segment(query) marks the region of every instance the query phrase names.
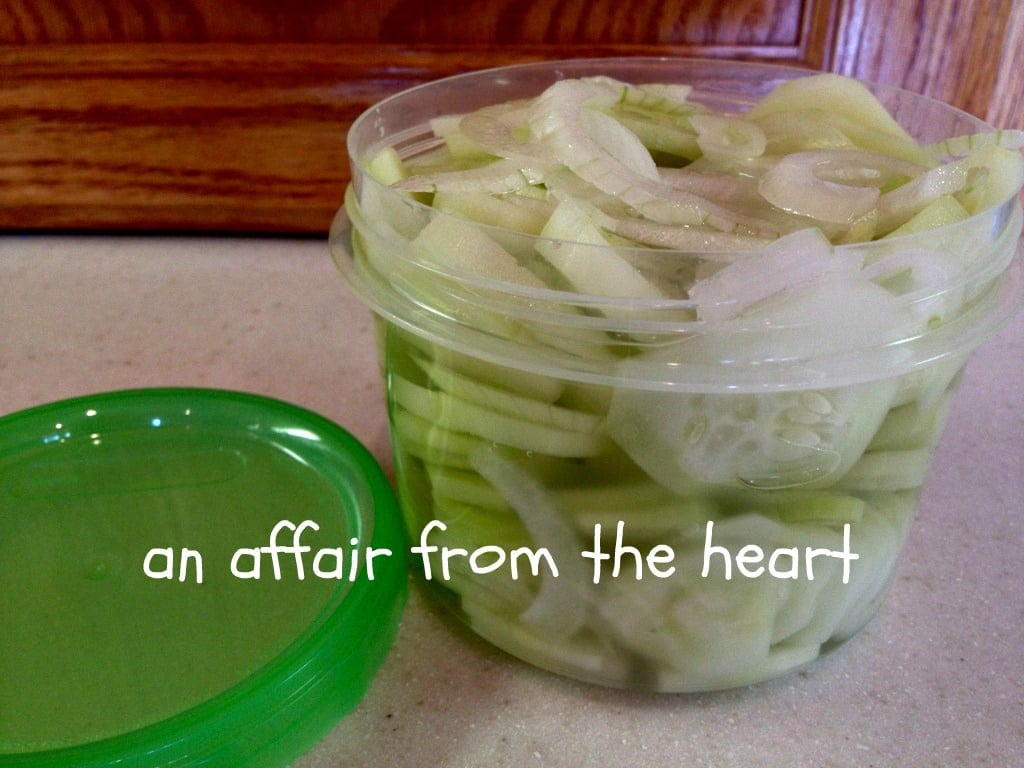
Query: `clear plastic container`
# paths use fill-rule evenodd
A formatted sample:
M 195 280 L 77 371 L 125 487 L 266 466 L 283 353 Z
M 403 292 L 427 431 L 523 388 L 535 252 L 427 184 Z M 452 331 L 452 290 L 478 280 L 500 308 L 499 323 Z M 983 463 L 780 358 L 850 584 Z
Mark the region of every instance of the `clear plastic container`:
M 721 689 L 763 681 L 802 667 L 857 634 L 883 601 L 967 355 L 1012 315 L 1019 303 L 1020 204 L 1016 194 L 959 223 L 873 242 L 827 247 L 821 258 L 856 273 L 854 283 L 819 281 L 813 290 L 751 312 L 731 312 L 727 299 L 701 319 L 684 289 L 659 299 L 597 295 L 492 276 L 425 258 L 413 242 L 429 223 L 451 216 L 378 183 L 367 164 L 386 145 L 409 159 L 438 146 L 428 124 L 432 118 L 538 94 L 557 79 L 603 74 L 631 83 L 675 82 L 693 85 L 693 101 L 739 113 L 777 84 L 807 71 L 749 63 L 656 59 L 610 59 L 543 63 L 473 73 L 424 85 L 385 100 L 360 117 L 348 136 L 354 178 L 331 234 L 331 249 L 347 284 L 374 313 L 386 386 L 398 488 L 414 562 L 436 595 L 483 638 L 530 663 L 572 677 L 612 686 L 677 692 Z M 599 262 L 608 251 L 660 286 L 683 282 L 733 255 L 554 241 L 500 227 L 476 225 L 528 270 L 543 275 L 554 254 Z M 922 143 L 989 130 L 982 122 L 951 107 L 902 90 L 871 86 L 896 119 Z M 935 271 L 926 287 L 876 268 L 933 252 Z

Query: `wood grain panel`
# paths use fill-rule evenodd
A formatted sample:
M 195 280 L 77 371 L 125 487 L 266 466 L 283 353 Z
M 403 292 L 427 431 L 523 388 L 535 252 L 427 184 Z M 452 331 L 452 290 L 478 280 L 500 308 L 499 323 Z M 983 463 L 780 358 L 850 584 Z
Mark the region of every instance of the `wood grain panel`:
M 896 84 L 943 99 L 1003 125 L 1024 126 L 1024 2 L 1017 0 L 610 0 L 192 0 L 4 0 L 0 14 L 0 229 L 210 230 L 323 234 L 339 204 L 348 175 L 344 138 L 351 120 L 374 101 L 411 85 L 462 71 L 546 58 L 624 55 L 694 55 L 781 61 Z
M 646 43 L 736 45 L 797 45 L 803 8 L 814 4 L 797 0 L 529 0 L 380 0 L 372 4 L 361 0 L 85 0 L 7 0 L 0 8 L 0 43 L 265 42 L 383 42 L 473 44 L 501 42 L 521 44 Z
M 801 3 L 783 0 L 730 0 L 724 3 L 708 0 L 540 0 L 493 2 L 460 2 L 456 0 L 398 0 L 382 18 L 379 31 L 380 39 L 393 42 L 408 41 L 421 43 L 436 40 L 470 43 L 484 41 L 517 44 L 575 45 L 582 44 L 676 44 L 797 46 L 799 42 L 801 27 Z
M 1024 127 L 1019 82 L 1015 93 L 1011 81 L 1020 79 L 1024 70 L 1024 52 L 1020 42 L 1023 19 L 1020 0 L 909 0 L 902 2 L 887 0 L 843 0 L 837 36 L 835 70 L 860 78 L 900 86 L 958 106 L 980 117 L 1000 116 L 1002 125 Z M 998 92 L 995 86 L 1002 70 L 1004 79 Z
M 1017 0 L 1013 5 L 1008 19 L 1004 38 L 999 56 L 1000 61 L 999 70 L 987 113 L 987 119 L 994 125 L 1024 129 L 1024 0 Z
M 418 53 L 391 47 L 294 45 L 89 45 L 85 46 L 23 46 L 0 49 L 0 132 L 5 160 L 0 166 L 0 228 L 39 228 L 220 229 L 234 231 L 324 232 L 340 201 L 348 173 L 344 143 L 347 126 L 364 108 L 396 90 L 445 74 L 502 63 L 501 52 Z
M 799 2 L 743 0 L 728 2 L 578 2 L 574 0 L 433 0 L 394 0 L 366 6 L 373 13 L 355 14 L 353 3 L 309 3 L 275 32 L 282 37 L 331 36 L 332 24 L 353 39 L 366 35 L 379 42 L 214 42 L 235 35 L 271 36 L 282 3 L 227 1 L 74 2 L 13 0 L 0 14 L 0 34 L 20 43 L 0 47 L 0 136 L 7 159 L 0 169 L 0 228 L 152 229 L 317 233 L 326 232 L 349 176 L 344 134 L 353 119 L 376 100 L 417 83 L 472 69 L 554 57 L 629 55 L 700 55 L 772 59 L 818 66 L 806 57 L 827 51 L 821 15 L 803 10 Z M 492 43 L 415 45 L 409 41 L 478 35 Z M 333 17 L 346 8 L 353 21 L 347 29 Z M 459 8 L 459 12 L 429 14 L 427 8 Z M 105 39 L 137 39 L 143 42 L 95 42 Z M 207 42 L 165 42 L 179 37 Z M 245 26 L 238 19 L 251 10 Z

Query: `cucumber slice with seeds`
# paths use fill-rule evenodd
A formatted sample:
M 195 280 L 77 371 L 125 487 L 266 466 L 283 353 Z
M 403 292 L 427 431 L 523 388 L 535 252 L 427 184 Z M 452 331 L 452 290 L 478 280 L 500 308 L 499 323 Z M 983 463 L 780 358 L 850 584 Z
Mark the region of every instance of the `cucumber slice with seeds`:
M 823 487 L 835 483 L 856 463 L 888 412 L 897 384 L 891 380 L 828 390 L 773 393 L 719 394 L 652 392 L 622 389 L 616 392 L 608 415 L 608 433 L 650 476 L 671 490 L 687 495 L 703 485 L 773 488 Z

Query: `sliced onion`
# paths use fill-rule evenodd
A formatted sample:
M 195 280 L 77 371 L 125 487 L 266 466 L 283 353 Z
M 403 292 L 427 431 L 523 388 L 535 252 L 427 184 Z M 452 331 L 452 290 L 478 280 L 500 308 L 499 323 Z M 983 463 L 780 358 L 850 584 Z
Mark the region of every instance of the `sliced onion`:
M 817 228 L 807 228 L 778 239 L 758 252 L 738 258 L 707 277 L 698 280 L 690 290 L 689 297 L 696 305 L 698 316 L 701 320 L 713 322 L 728 320 L 739 316 L 752 306 L 788 288 L 808 283 L 819 278 L 828 271 L 847 266 L 852 270 L 859 266 L 852 262 L 836 261 L 829 240 Z
M 692 115 L 689 122 L 697 132 L 697 143 L 704 155 L 712 159 L 742 159 L 758 157 L 764 153 L 767 141 L 764 131 L 754 123 L 743 119 L 710 115 Z
M 660 179 L 659 172 L 650 153 L 637 136 L 613 117 L 595 108 L 583 107 L 580 111 L 580 121 L 589 138 L 616 161 L 629 170 L 646 178 L 656 181 Z
M 758 190 L 768 202 L 781 209 L 828 223 L 849 224 L 875 207 L 880 197 L 879 188 L 897 177 L 913 178 L 920 174 L 923 168 L 910 162 L 867 151 L 838 149 L 798 152 L 782 157 L 761 179 Z
M 547 146 L 555 157 L 578 176 L 604 193 L 615 196 L 641 215 L 661 223 L 672 224 L 708 225 L 725 232 L 742 232 L 770 237 L 779 235 L 778 228 L 769 222 L 742 216 L 699 196 L 682 191 L 661 181 L 650 178 L 625 165 L 589 134 L 581 113 L 585 107 L 608 106 L 613 95 L 590 81 L 566 81 L 556 82 L 537 98 L 530 112 L 529 124 L 533 134 Z
M 474 469 L 497 489 L 513 509 L 534 541 L 549 550 L 559 569 L 558 578 L 545 573 L 533 603 L 519 616 L 523 621 L 562 636 L 572 635 L 583 626 L 589 611 L 587 595 L 590 590 L 584 562 L 579 556 L 579 542 L 573 526 L 541 483 L 529 472 L 491 447 L 472 451 L 468 458 Z
M 722 172 L 696 170 L 694 163 L 680 168 L 660 168 L 661 180 L 673 188 L 689 192 L 720 203 L 743 199 L 757 199 L 757 181 L 753 177 Z
M 789 156 L 781 161 L 762 178 L 759 189 L 763 197 L 774 206 L 792 213 L 831 223 L 849 223 L 873 208 L 879 197 L 879 190 L 868 187 L 855 187 L 822 180 L 814 174 L 816 163 L 808 159 Z
M 878 204 L 877 234 L 886 234 L 901 225 L 943 195 L 956 193 L 966 187 L 968 178 L 968 169 L 966 164 L 960 161 L 955 161 L 928 170 L 906 184 L 881 195 Z
M 692 85 L 676 83 L 645 83 L 637 86 L 625 94 L 624 103 L 637 105 L 654 111 L 684 114 L 703 108 L 688 101 L 693 89 Z M 634 92 L 642 93 L 642 99 L 637 102 L 631 101 L 630 96 Z
M 531 141 L 526 123 L 529 111 L 518 102 L 514 102 L 481 108 L 460 118 L 458 127 L 466 137 L 491 154 L 508 159 L 516 159 L 525 164 L 545 162 L 546 158 L 538 155 L 539 145 Z
M 747 235 L 728 233 L 707 228 L 682 225 L 675 226 L 633 218 L 616 218 L 609 229 L 616 234 L 649 246 L 698 253 L 714 253 L 751 251 L 767 246 L 773 240 Z
M 864 268 L 864 276 L 908 299 L 911 312 L 920 319 L 922 327 L 933 321 L 943 322 L 954 316 L 963 305 L 965 296 L 964 265 L 956 255 L 946 252 L 923 249 L 903 249 Z M 891 284 L 895 279 L 899 283 L 898 290 Z

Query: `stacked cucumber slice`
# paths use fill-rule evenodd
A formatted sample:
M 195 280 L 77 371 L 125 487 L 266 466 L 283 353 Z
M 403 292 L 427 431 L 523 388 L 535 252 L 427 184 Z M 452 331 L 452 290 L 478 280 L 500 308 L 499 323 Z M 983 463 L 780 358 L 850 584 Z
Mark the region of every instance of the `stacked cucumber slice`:
M 686 85 L 626 83 L 604 76 L 559 80 L 537 96 L 434 119 L 414 150 L 378 146 L 346 198 L 354 273 L 377 314 L 399 488 L 413 541 L 435 519 L 431 543 L 470 553 L 481 548 L 547 548 L 559 567 L 558 575 L 472 568 L 466 558 L 435 559 L 432 580 L 447 594 L 479 634 L 537 665 L 603 684 L 677 691 L 750 684 L 801 666 L 852 635 L 868 620 L 885 591 L 969 349 L 957 348 L 909 360 L 908 344 L 962 321 L 992 296 L 1016 248 L 1020 222 L 1014 197 L 1024 182 L 1023 133 L 1008 131 L 954 137 L 925 147 L 914 140 L 865 86 L 833 74 L 788 80 L 743 112 L 727 113 L 705 106 Z M 815 577 L 726 578 L 720 570 L 702 575 L 709 521 L 717 543 L 733 550 L 839 550 L 845 530 L 858 557 L 845 580 L 837 561 L 819 560 Z M 667 545 L 675 557 L 672 577 L 625 573 L 596 580 L 583 554 L 596 537 L 605 547 L 628 546 L 644 556 Z M 983 216 L 1000 205 L 1008 215 Z

